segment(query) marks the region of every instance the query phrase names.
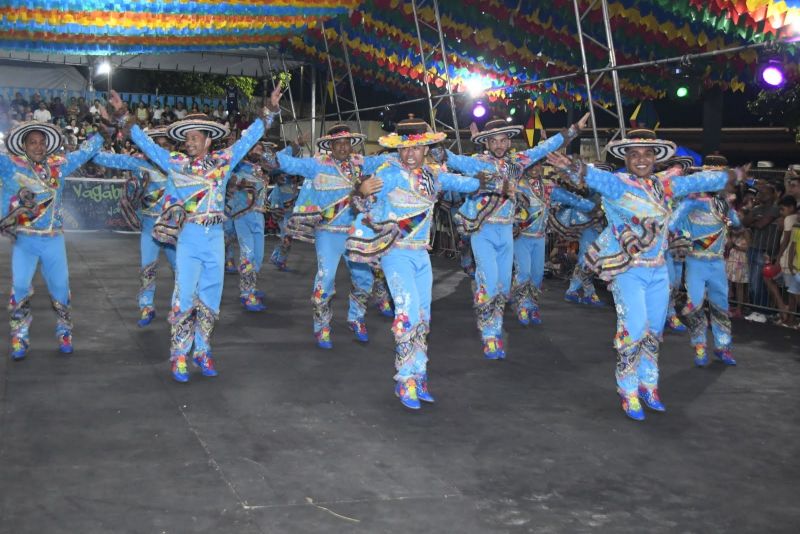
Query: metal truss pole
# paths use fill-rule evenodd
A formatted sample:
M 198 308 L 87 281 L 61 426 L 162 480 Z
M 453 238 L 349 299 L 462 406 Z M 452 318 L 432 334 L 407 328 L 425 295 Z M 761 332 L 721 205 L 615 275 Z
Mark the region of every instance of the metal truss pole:
M 582 71 L 589 107 L 594 144 L 597 158 L 601 160 L 601 153 L 596 121 L 595 108 L 603 111 L 618 120 L 619 129 L 612 138 L 625 135 L 625 119 L 621 99 L 617 66 L 607 0 L 593 0 L 585 10 L 581 10 L 581 0 L 573 0 L 573 4 L 582 63 Z M 593 95 L 593 89 L 601 80 L 606 72 L 611 72 L 614 97 L 616 111 L 612 111 L 597 103 Z M 607 52 L 608 56 L 608 62 L 607 69 L 602 69 L 592 81 L 592 71 L 588 63 L 586 51 L 586 43 L 587 39 Z M 583 28 L 583 22 L 587 15 L 596 7 L 599 2 L 601 8 L 605 34 L 602 41 L 585 32 Z
M 333 98 L 336 108 L 336 115 L 339 121 L 356 121 L 358 132 L 362 134 L 362 125 L 351 67 L 350 58 L 343 27 L 341 23 L 339 25 L 339 44 L 341 47 L 341 54 L 345 67 L 346 72 L 342 75 L 337 77 L 331 58 L 331 45 L 328 40 L 324 23 L 321 23 L 324 44 L 328 67 L 328 76 L 333 89 Z M 343 96 L 338 86 L 347 79 L 350 98 Z
M 418 46 L 423 74 L 423 82 L 426 92 L 431 124 L 434 131 L 442 130 L 455 136 L 449 148 L 455 147 L 458 154 L 462 154 L 462 148 L 454 99 L 450 80 L 446 49 L 442 30 L 438 0 L 412 0 L 412 8 L 418 40 Z M 435 104 L 431 89 L 431 85 L 429 73 L 429 64 L 436 52 L 440 54 L 444 65 L 446 86 L 450 108 L 451 123 L 448 123 L 438 117 L 437 110 L 444 100 L 443 98 L 436 98 Z M 421 19 L 419 10 L 427 4 L 433 10 L 435 26 Z M 427 28 L 435 34 L 438 45 L 428 45 L 423 38 L 422 31 L 423 27 Z M 426 53 L 426 46 L 431 49 Z

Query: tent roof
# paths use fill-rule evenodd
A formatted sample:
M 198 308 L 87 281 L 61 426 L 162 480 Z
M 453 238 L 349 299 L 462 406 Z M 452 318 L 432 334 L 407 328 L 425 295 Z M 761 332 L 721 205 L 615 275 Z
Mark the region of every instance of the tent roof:
M 188 52 L 143 54 L 107 57 L 114 68 L 210 73 L 228 75 L 239 75 L 255 77 L 262 77 L 270 68 L 283 70 L 283 65 L 280 53 L 273 49 L 252 49 L 211 52 Z M 90 67 L 92 63 L 102 61 L 104 58 L 82 55 L 32 53 L 20 51 L 2 51 L 0 55 L 0 59 L 38 63 L 43 63 Z M 304 63 L 290 57 L 284 57 L 286 68 L 291 69 Z

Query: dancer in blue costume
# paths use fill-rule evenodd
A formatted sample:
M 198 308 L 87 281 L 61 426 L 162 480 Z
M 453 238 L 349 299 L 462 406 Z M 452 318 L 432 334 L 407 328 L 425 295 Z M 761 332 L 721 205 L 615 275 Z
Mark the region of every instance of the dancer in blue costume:
M 596 207 L 594 203 L 563 188 L 554 186 L 543 179 L 543 167 L 539 163 L 528 168 L 517 183 L 515 223 L 514 232 L 514 271 L 511 298 L 515 304 L 518 321 L 523 325 L 540 324 L 539 298 L 544 273 L 546 234 L 552 204 L 557 204 L 582 212 L 590 212 Z
M 131 138 L 148 158 L 169 174 L 163 212 L 156 223 L 154 232 L 159 239 L 176 242 L 176 278 L 170 318 L 172 375 L 177 382 L 187 382 L 189 378 L 187 359 L 193 348 L 193 361 L 205 376 L 217 376 L 210 340 L 219 312 L 224 276 L 224 240 L 222 224 L 225 219 L 226 188 L 232 171 L 264 134 L 279 112 L 280 89 L 276 88 L 271 95 L 264 119 L 259 118 L 243 133 L 240 140 L 224 150 L 210 151 L 212 141 L 226 137 L 229 133 L 226 127 L 210 120 L 204 115 L 192 115 L 169 126 L 168 134 L 174 141 L 184 143 L 186 153 L 170 152 L 158 146 L 135 124 L 131 130 Z M 113 91 L 109 101 L 115 109 L 121 125 L 126 125 L 132 120 L 118 94 Z
M 267 187 L 268 174 L 263 167 L 264 148 L 263 143 L 254 145 L 248 154 L 246 160 L 241 162 L 234 171 L 235 180 L 231 180 L 234 185 L 230 203 L 231 209 L 230 218 L 233 222 L 240 253 L 238 262 L 240 297 L 242 304 L 247 311 L 258 312 L 265 310 L 264 294 L 257 289 L 258 275 L 262 267 L 264 256 L 265 218 L 268 188 Z
M 624 412 L 632 419 L 641 420 L 645 417 L 640 400 L 653 410 L 665 411 L 658 390 L 658 355 L 669 297 L 669 286 L 667 270 L 664 261 L 671 201 L 694 192 L 722 190 L 730 180 L 740 181 L 746 174 L 746 168 L 733 171 L 716 171 L 701 173 L 688 177 L 654 174 L 655 164 L 670 158 L 676 149 L 674 143 L 657 139 L 653 131 L 646 130 L 631 130 L 628 138 L 609 143 L 608 150 L 611 155 L 625 160 L 626 172 L 614 174 L 585 165 L 578 158 L 572 159 L 560 154 L 548 154 L 548 161 L 565 172 L 575 184 L 585 184 L 602 195 L 602 206 L 609 224 L 587 253 L 587 263 L 605 280 L 610 281 L 617 314 L 617 332 L 614 343 L 618 353 L 616 381 Z
M 61 147 L 63 139 L 59 128 L 52 124 L 29 120 L 17 126 L 9 132 L 5 142 L 10 155 L 0 154 L 0 231 L 13 239 L 11 264 L 12 272 L 12 288 L 9 304 L 11 333 L 10 338 L 12 360 L 22 360 L 30 347 L 29 329 L 32 321 L 31 305 L 32 281 L 39 263 L 57 316 L 56 331 L 60 353 L 69 354 L 73 353 L 68 265 L 63 230 L 62 200 L 66 177 L 93 157 L 103 145 L 103 138 L 99 135 L 94 136 L 81 145 L 78 150 L 64 155 L 54 154 Z
M 291 155 L 289 147 L 278 153 L 278 162 L 281 170 L 289 174 L 303 176 L 305 180 L 298 196 L 292 215 L 287 224 L 287 232 L 292 238 L 316 244 L 317 268 L 312 294 L 314 335 L 319 348 L 332 349 L 331 326 L 332 314 L 330 302 L 335 293 L 335 278 L 339 263 L 344 253 L 347 234 L 355 218 L 355 213 L 350 204 L 352 187 L 364 176 L 370 175 L 390 156 L 382 155 L 364 157 L 353 152 L 353 148 L 363 143 L 364 136 L 351 131 L 348 125 L 338 124 L 331 127 L 324 136 L 317 140 L 317 149 L 328 152 L 307 158 L 296 158 Z M 368 266 L 344 259 L 350 272 L 352 284 L 349 300 L 348 324 L 359 341 L 368 342 L 368 335 L 365 322 L 365 314 L 373 284 L 373 272 Z
M 274 249 L 269 261 L 281 271 L 286 271 L 288 255 L 291 249 L 292 239 L 286 231 L 286 227 L 299 193 L 296 178 L 285 173 L 278 173 L 272 180 L 274 185 L 268 197 L 269 209 L 279 226 L 279 242 Z
M 167 179 L 160 169 L 143 158 L 101 151 L 94 158 L 95 163 L 104 167 L 131 171 L 132 176 L 125 185 L 125 191 L 120 203 L 121 212 L 130 226 L 141 231 L 140 238 L 140 256 L 141 260 L 140 277 L 141 286 L 138 295 L 138 303 L 140 311 L 138 327 L 144 327 L 150 324 L 156 315 L 154 301 L 159 254 L 162 250 L 171 268 L 175 271 L 175 247 L 158 241 L 152 235 L 154 225 L 163 208 L 163 200 Z M 147 134 L 164 149 L 171 150 L 172 146 L 164 127 L 146 129 Z
M 579 246 L 577 254 L 577 263 L 574 269 L 567 289 L 564 296 L 565 301 L 601 307 L 607 304 L 597 295 L 592 271 L 586 267 L 585 254 L 592 243 L 599 237 L 600 233 L 605 226 L 605 219 L 599 206 L 600 196 L 594 193 L 588 200 L 594 207 L 588 212 L 568 206 L 560 207 L 551 218 L 551 227 L 561 236 L 568 239 L 577 239 Z M 601 162 L 594 162 L 593 167 L 611 172 L 615 169 L 612 165 Z M 586 190 L 577 190 L 582 194 L 587 194 Z
M 471 195 L 459 210 L 457 222 L 464 234 L 469 235 L 476 264 L 476 270 L 473 302 L 482 339 L 484 355 L 489 359 L 505 359 L 502 337 L 502 327 L 505 305 L 510 295 L 515 251 L 513 228 L 515 213 L 515 200 L 494 195 Z M 478 132 L 474 124 L 472 140 L 476 143 L 485 145 L 486 151 L 471 157 L 456 155 L 448 152 L 447 163 L 448 167 L 467 174 L 488 173 L 516 183 L 526 169 L 549 153 L 562 147 L 575 138 L 588 119 L 588 113 L 579 123 L 532 148 L 521 152 L 510 152 L 511 138 L 522 130 L 521 126 L 510 125 L 504 120 L 497 119 L 487 122 L 484 131 Z M 519 252 L 531 257 L 532 251 Z
M 728 190 L 711 195 L 706 193 L 691 195 L 679 203 L 670 226 L 671 232 L 682 231 L 688 233 L 690 245 L 686 261 L 686 286 L 688 297 L 686 305 L 682 312 L 687 321 L 694 350 L 694 362 L 697 367 L 705 367 L 709 360 L 706 348 L 706 336 L 708 324 L 704 303 L 707 295 L 711 319 L 711 328 L 714 340 L 714 355 L 726 365 L 737 365 L 731 353 L 731 322 L 728 312 L 728 288 L 724 255 L 728 229 L 741 227 L 737 214 L 729 204 L 728 197 L 733 191 Z M 702 169 L 705 173 L 710 169 L 722 169 L 727 167 L 727 160 L 720 156 L 706 156 Z
M 428 388 L 427 369 L 427 336 L 429 331 L 432 282 L 431 264 L 428 251 L 434 206 L 440 191 L 474 192 L 487 187 L 501 195 L 509 193 L 508 182 L 502 179 L 482 180 L 450 174 L 438 163 L 425 164 L 428 146 L 443 141 L 445 133 L 433 133 L 424 121 L 411 117 L 398 123 L 396 132 L 379 138 L 379 143 L 384 147 L 397 149 L 399 158 L 389 160 L 378 168 L 373 177 L 358 185 L 354 201 L 363 213 L 356 219 L 347 242 L 348 257 L 352 260 L 374 264 L 379 262 L 385 274 L 395 306 L 395 317 L 392 328 L 395 339 L 395 393 L 406 407 L 419 410 L 421 401 L 433 403 L 434 399 Z

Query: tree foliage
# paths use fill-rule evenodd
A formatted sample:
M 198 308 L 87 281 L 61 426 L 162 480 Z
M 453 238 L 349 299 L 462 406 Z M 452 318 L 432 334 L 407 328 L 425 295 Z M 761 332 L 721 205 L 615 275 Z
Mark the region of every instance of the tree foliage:
M 180 94 L 207 97 L 224 97 L 226 86 L 231 83 L 248 99 L 252 98 L 255 92 L 258 81 L 253 78 L 242 76 L 228 76 L 216 74 L 200 73 L 192 73 L 161 71 L 141 71 L 143 76 L 147 77 L 147 84 L 153 93 L 157 89 L 160 94 Z
M 800 83 L 793 83 L 780 90 L 761 90 L 756 98 L 748 102 L 747 107 L 748 111 L 757 117 L 760 122 L 773 126 L 785 126 L 791 128 L 800 128 Z

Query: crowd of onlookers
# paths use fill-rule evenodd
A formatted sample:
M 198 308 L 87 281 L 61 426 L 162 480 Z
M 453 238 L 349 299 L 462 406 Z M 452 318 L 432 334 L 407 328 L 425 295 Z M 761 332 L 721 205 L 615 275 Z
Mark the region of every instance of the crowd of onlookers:
M 11 101 L 0 95 L 0 133 L 5 133 L 19 123 L 32 120 L 47 122 L 59 125 L 64 136 L 64 149 L 71 152 L 103 126 L 100 117 L 100 108 L 106 104 L 97 98 L 89 103 L 85 97 L 71 97 L 65 103 L 60 96 L 55 96 L 49 100 L 45 99 L 38 93 L 34 93 L 28 101 L 21 93 L 17 92 Z M 149 104 L 143 102 L 129 103 L 129 108 L 135 113 L 138 123 L 144 128 L 168 125 L 191 114 L 203 113 L 211 119 L 226 125 L 235 135 L 247 128 L 252 121 L 251 114 L 247 112 L 239 113 L 237 101 L 227 108 L 221 104 L 212 109 L 208 104 L 188 103 L 178 100 L 174 106 L 164 104 L 163 99 L 152 98 Z M 105 150 L 121 154 L 134 155 L 138 150 L 129 140 L 114 139 L 106 141 Z M 110 177 L 118 172 L 108 170 L 90 163 L 82 168 L 80 172 L 85 176 L 94 177 Z
M 738 190 L 733 205 L 742 224 L 741 229 L 731 229 L 728 236 L 726 268 L 731 288 L 730 295 L 735 304 L 731 315 L 742 318 L 744 306 L 750 309 L 747 319 L 762 322 L 767 320 L 764 311 L 768 309 L 780 310 L 774 321 L 780 324 L 795 327 L 799 324 L 797 313 L 800 293 L 800 239 L 800 221 L 798 217 L 798 204 L 800 200 L 800 168 L 794 166 L 785 173 L 783 180 L 751 179 Z

